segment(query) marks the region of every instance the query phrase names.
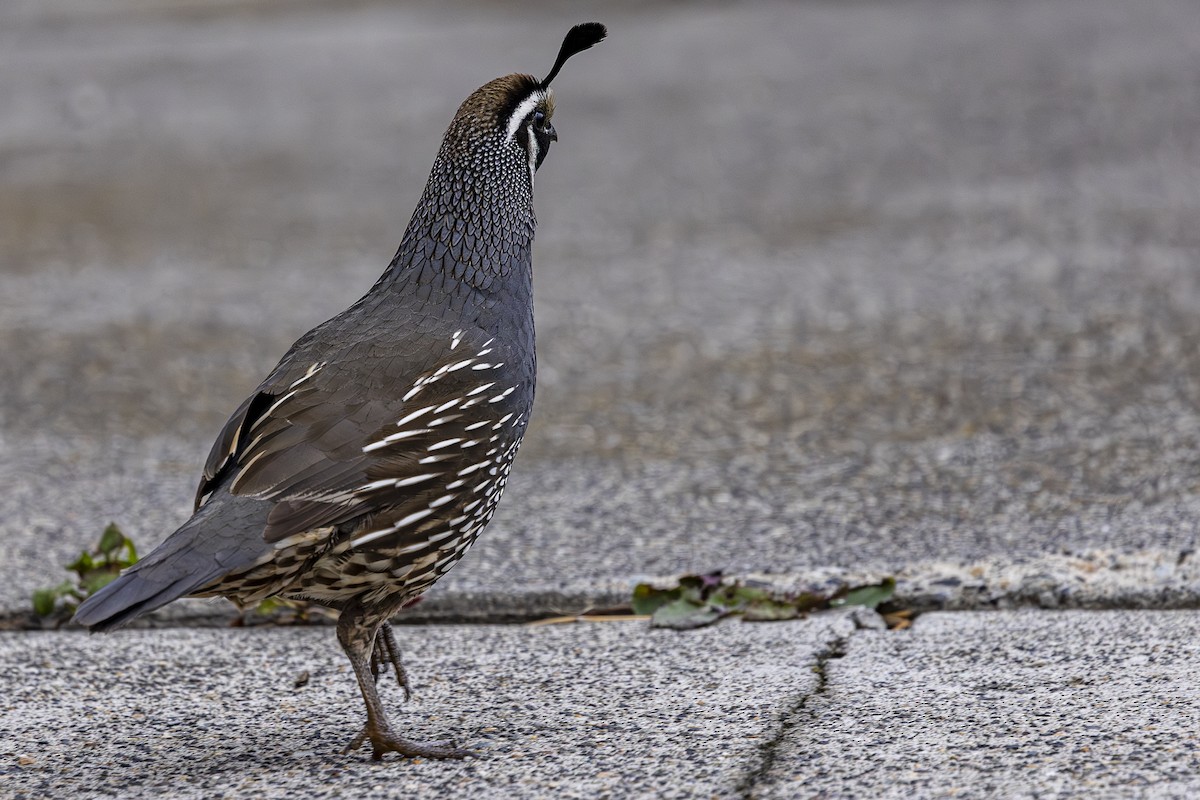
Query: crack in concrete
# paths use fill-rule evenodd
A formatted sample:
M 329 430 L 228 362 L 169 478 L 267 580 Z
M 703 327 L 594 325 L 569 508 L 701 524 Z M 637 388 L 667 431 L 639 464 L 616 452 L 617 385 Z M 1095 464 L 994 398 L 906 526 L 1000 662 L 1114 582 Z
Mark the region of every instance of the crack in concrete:
M 846 655 L 851 634 L 837 636 L 827 647 L 817 653 L 816 663 L 812 668 L 817 676 L 817 685 L 812 691 L 801 695 L 783 711 L 779 718 L 779 724 L 773 736 L 760 746 L 758 764 L 746 773 L 734 790 L 734 796 L 748 800 L 752 800 L 758 785 L 772 770 L 778 757 L 779 749 L 797 727 L 810 716 L 809 707 L 811 701 L 824 695 L 828 685 L 828 670 L 830 662 Z

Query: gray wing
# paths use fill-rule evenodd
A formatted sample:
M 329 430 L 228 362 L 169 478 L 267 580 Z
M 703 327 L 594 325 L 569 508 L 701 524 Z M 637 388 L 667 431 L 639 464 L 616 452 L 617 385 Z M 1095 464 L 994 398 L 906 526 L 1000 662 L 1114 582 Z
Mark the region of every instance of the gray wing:
M 511 387 L 498 377 L 506 365 L 486 347 L 451 347 L 448 339 L 442 352 L 433 352 L 424 369 L 413 370 L 412 361 L 394 356 L 394 349 L 365 345 L 328 362 L 296 360 L 282 365 L 239 408 L 222 429 L 207 460 L 196 498 L 199 509 L 217 487 L 227 486 L 230 494 L 274 502 L 263 534 L 268 543 L 317 528 L 344 524 L 406 501 L 420 487 L 421 477 L 454 466 L 454 460 L 467 457 L 454 448 L 437 449 L 437 444 L 453 434 L 455 420 L 467 408 L 492 401 Z M 505 402 L 488 410 L 501 413 Z

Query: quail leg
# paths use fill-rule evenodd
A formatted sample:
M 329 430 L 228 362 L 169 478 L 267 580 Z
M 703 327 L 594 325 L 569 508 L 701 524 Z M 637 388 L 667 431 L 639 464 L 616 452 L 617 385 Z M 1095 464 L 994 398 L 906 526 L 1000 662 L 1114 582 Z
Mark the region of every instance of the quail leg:
M 386 671 L 388 664 L 392 666 L 398 682 L 404 692 L 406 701 L 412 700 L 412 692 L 407 673 L 403 665 L 398 646 L 389 622 L 384 622 L 377 633 L 374 645 L 371 651 L 370 667 L 373 681 L 377 684 L 379 675 Z M 368 738 L 367 727 L 364 726 L 346 749 L 347 752 L 357 749 Z
M 365 727 L 352 741 L 344 752 L 351 752 L 369 740 L 372 746 L 372 758 L 380 761 L 385 752 L 395 752 L 405 756 L 438 759 L 457 759 L 472 755 L 471 751 L 455 747 L 451 741 L 420 742 L 404 739 L 394 733 L 379 698 L 371 656 L 375 643 L 375 627 L 365 623 L 360 613 L 353 609 L 342 611 L 337 627 L 338 639 L 351 663 L 366 705 L 367 719 Z

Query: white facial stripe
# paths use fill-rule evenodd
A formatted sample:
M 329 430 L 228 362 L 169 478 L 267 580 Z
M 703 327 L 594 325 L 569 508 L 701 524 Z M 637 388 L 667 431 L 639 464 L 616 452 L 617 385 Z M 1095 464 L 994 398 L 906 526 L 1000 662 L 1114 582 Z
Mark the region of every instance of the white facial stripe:
M 533 135 L 531 129 L 529 137 L 529 166 L 531 177 L 531 184 L 537 167 L 537 160 L 540 148 L 536 136 Z
M 511 142 L 525 117 L 529 115 L 537 106 L 537 105 L 545 100 L 545 93 L 542 91 L 535 91 L 525 100 L 519 105 L 508 120 L 506 141 Z

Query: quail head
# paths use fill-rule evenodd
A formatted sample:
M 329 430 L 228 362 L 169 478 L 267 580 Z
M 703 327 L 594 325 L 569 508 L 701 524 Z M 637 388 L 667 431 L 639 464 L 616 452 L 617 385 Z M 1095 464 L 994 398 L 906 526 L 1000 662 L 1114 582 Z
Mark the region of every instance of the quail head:
M 534 177 L 556 136 L 551 82 L 567 59 L 604 39 L 605 26 L 589 22 L 570 29 L 545 79 L 515 73 L 487 83 L 464 100 L 446 132 L 423 194 L 392 262 L 369 292 L 345 311 L 302 336 L 222 428 L 205 463 L 192 517 L 146 557 L 80 606 L 74 620 L 94 631 L 110 630 L 182 596 L 225 596 L 244 606 L 273 595 L 311 601 L 338 611 L 337 637 L 351 663 L 366 705 L 367 721 L 350 748 L 369 740 L 376 760 L 389 751 L 408 756 L 455 758 L 468 754 L 448 743 L 408 741 L 394 733 L 379 699 L 375 678 L 390 663 L 407 693 L 407 682 L 388 619 L 404 605 L 424 592 L 459 560 L 492 517 L 531 415 L 535 378 L 531 251 L 536 222 L 532 204 Z

